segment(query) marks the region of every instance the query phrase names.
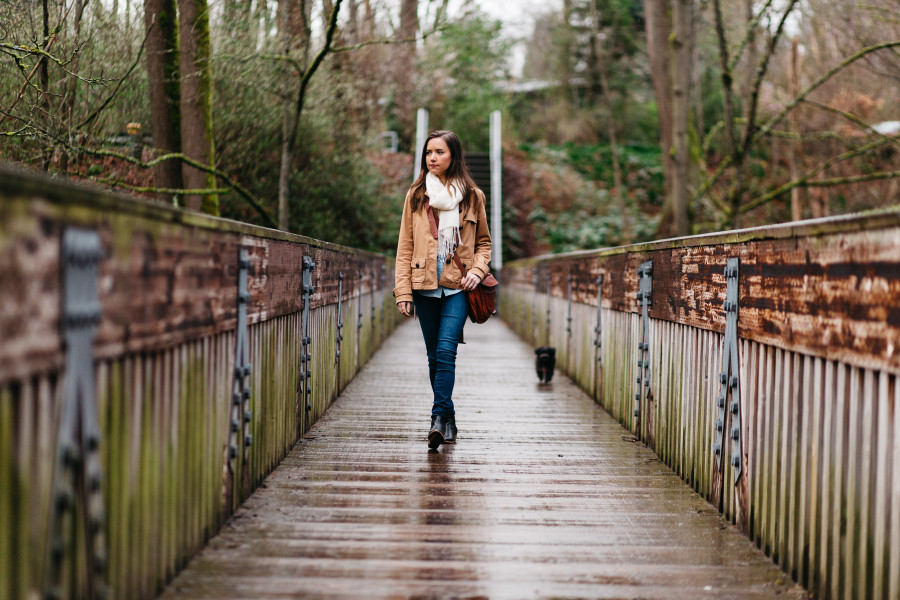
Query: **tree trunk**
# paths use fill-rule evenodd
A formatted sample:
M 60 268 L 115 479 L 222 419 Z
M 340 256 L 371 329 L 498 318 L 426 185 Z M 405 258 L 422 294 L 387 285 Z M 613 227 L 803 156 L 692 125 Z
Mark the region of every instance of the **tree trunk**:
M 327 29 L 331 12 L 333 8 L 333 4 L 332 0 L 322 0 L 323 6 L 322 14 L 321 16 L 323 29 Z
M 697 132 L 698 145 L 701 149 L 704 143 L 706 132 L 703 101 L 704 97 L 704 92 L 702 84 L 703 78 L 703 68 L 692 68 L 692 79 L 691 100 L 694 104 L 695 124 Z M 697 19 L 692 19 L 691 24 L 691 35 L 693 50 L 692 61 L 694 65 L 698 66 L 703 64 L 700 52 L 700 44 L 696 43 L 697 37 Z
M 376 26 L 375 19 L 375 13 L 371 4 L 371 0 L 363 0 L 365 11 L 365 26 L 363 29 L 363 34 L 367 40 L 373 38 Z
M 180 92 L 178 74 L 179 57 L 177 47 L 177 18 L 175 0 L 145 0 L 145 28 L 149 30 L 146 45 L 146 56 L 151 114 L 151 133 L 154 147 L 162 154 L 181 152 L 180 101 Z M 178 189 L 184 187 L 181 166 L 178 161 L 166 161 L 154 167 L 155 186 L 162 188 Z
M 623 174 L 618 157 L 616 121 L 613 117 L 613 108 L 605 71 L 601 70 L 600 76 L 604 99 L 607 111 L 607 128 L 613 168 L 613 191 L 621 212 L 622 242 L 626 244 L 632 241 L 628 219 L 627 206 L 624 193 Z
M 668 233 L 674 216 L 671 209 L 674 179 L 673 174 L 674 167 L 673 152 L 673 114 L 672 110 L 673 96 L 670 66 L 670 55 L 671 47 L 668 41 L 672 26 L 668 0 L 644 0 L 647 45 L 652 81 L 657 102 L 663 163 L 665 178 L 665 205 L 663 217 L 664 221 L 660 226 L 660 233 Z
M 631 238 L 627 215 L 627 207 L 623 191 L 623 176 L 620 163 L 618 159 L 616 121 L 613 114 L 613 105 L 606 71 L 609 58 L 604 46 L 600 41 L 599 34 L 599 12 L 597 8 L 597 0 L 590 0 L 590 6 L 592 26 L 592 35 L 591 52 L 595 57 L 601 94 L 606 114 L 607 133 L 609 141 L 613 167 L 613 193 L 621 213 L 622 243 L 631 243 Z
M 49 121 L 50 109 L 49 96 L 50 98 L 49 89 L 50 84 L 48 62 L 47 60 L 40 60 L 40 73 L 41 97 L 40 104 L 42 108 L 42 115 L 43 124 L 48 131 L 51 129 Z M 42 15 L 43 37 L 42 46 L 47 46 L 50 38 L 50 33 L 49 0 L 43 0 L 42 5 Z M 42 164 L 43 171 L 49 170 L 52 153 L 52 148 L 48 140 L 47 146 L 44 148 Z
M 438 9 L 435 14 L 435 17 L 432 29 L 437 29 L 446 18 L 449 0 L 442 0 L 441 6 Z
M 789 165 L 791 180 L 796 181 L 800 176 L 801 170 L 800 166 L 802 158 L 802 141 L 799 137 L 801 134 L 800 129 L 800 107 L 796 107 L 789 115 L 788 121 L 789 125 L 789 131 L 798 137 L 790 142 Z M 791 97 L 795 98 L 800 94 L 799 77 L 799 43 L 796 38 L 792 40 L 790 74 L 790 81 Z M 798 186 L 791 188 L 791 215 L 793 221 L 801 220 L 803 211 L 803 200 L 802 195 L 804 188 Z
M 66 85 L 65 95 L 60 107 L 60 117 L 67 134 L 71 140 L 76 95 L 79 81 L 77 77 L 70 77 Z M 87 0 L 75 0 L 72 40 L 75 44 L 79 44 L 84 7 Z M 59 147 L 57 152 L 58 160 L 55 168 L 64 173 L 68 170 L 68 154 L 64 147 Z M 72 72 L 78 72 L 79 54 L 75 54 L 67 68 Z
M 691 36 L 692 0 L 675 0 L 673 13 L 674 35 L 672 39 L 672 117 L 674 152 L 671 194 L 672 234 L 680 237 L 690 234 L 689 213 L 689 183 L 690 179 L 689 126 L 692 41 Z
M 290 219 L 289 206 L 289 181 L 293 156 L 293 151 L 290 142 L 290 137 L 292 129 L 291 118 L 291 103 L 289 100 L 284 102 L 282 113 L 282 145 L 278 189 L 278 229 L 288 232 Z
M 180 0 L 179 7 L 181 70 L 181 141 L 183 154 L 201 163 L 210 166 L 214 165 L 214 151 L 210 62 L 209 12 L 206 0 Z M 185 186 L 189 189 L 214 188 L 215 177 L 184 163 L 182 170 Z M 210 214 L 218 215 L 218 198 L 215 194 L 195 195 L 186 196 L 185 206 Z
M 416 43 L 403 41 L 417 38 L 419 25 L 418 18 L 418 0 L 401 0 L 399 43 L 397 47 L 397 62 L 395 68 L 395 116 L 400 125 L 399 138 L 403 147 L 408 149 L 413 146 L 415 137 L 416 112 L 418 100 L 415 96 L 416 58 Z
M 599 12 L 597 8 L 597 0 L 589 0 L 589 6 L 591 25 L 591 35 L 589 41 L 588 55 L 587 59 L 588 77 L 587 100 L 589 104 L 596 104 L 600 95 L 606 96 L 606 90 L 600 80 L 601 76 L 600 71 L 606 69 L 603 53 L 601 49 L 602 44 L 599 38 Z M 605 78 L 605 71 L 603 75 Z
M 353 44 L 360 42 L 359 31 L 359 5 L 358 0 L 350 0 L 348 3 L 348 14 L 349 12 L 347 27 L 347 42 Z
M 76 95 L 77 96 L 78 78 L 74 77 L 70 77 L 63 107 L 62 116 L 66 121 L 67 128 L 71 128 Z M 73 36 L 73 40 L 77 45 L 80 39 L 81 27 L 84 9 L 87 0 L 75 0 L 74 11 Z M 79 54 L 75 54 L 67 69 L 73 72 L 78 72 Z
M 750 24 L 754 18 L 753 9 L 754 0 L 744 0 L 745 4 L 744 9 L 744 17 L 748 39 L 748 42 L 744 50 L 744 55 L 741 60 L 743 66 L 741 69 L 741 78 L 739 94 L 741 98 L 749 98 L 752 92 L 753 82 L 759 60 L 759 44 L 757 40 L 758 28 L 749 29 Z M 746 121 L 749 118 L 750 103 L 745 101 L 742 107 L 742 115 Z
M 563 0 L 562 38 L 560 60 L 559 68 L 561 88 L 564 100 L 571 103 L 574 107 L 577 103 L 576 89 L 572 86 L 572 74 L 573 38 L 573 33 L 571 24 L 572 10 L 572 0 Z
M 293 157 L 293 148 L 292 137 L 294 129 L 292 118 L 294 89 L 293 82 L 298 74 L 285 67 L 282 71 L 283 82 L 282 95 L 282 145 L 278 189 L 278 228 L 285 231 L 289 230 L 289 182 Z M 306 66 L 308 62 L 308 54 L 310 38 L 310 13 L 311 3 L 305 0 L 299 2 L 285 3 L 279 2 L 279 22 L 284 54 L 287 56 L 301 54 L 298 58 Z
M 265 41 L 269 36 L 273 24 L 268 0 L 257 0 L 254 6 L 253 18 L 253 22 L 250 39 L 253 44 L 261 44 L 265 45 Z M 263 34 L 260 37 L 260 28 Z
M 723 106 L 723 118 L 729 155 L 733 160 L 735 171 L 729 193 L 729 200 L 731 211 L 730 224 L 732 228 L 738 228 L 740 224 L 740 202 L 743 186 L 743 151 L 738 146 L 738 135 L 735 129 L 735 116 L 733 99 L 734 95 L 734 79 L 731 70 L 729 53 L 721 4 L 720 0 L 713 0 L 716 33 L 719 49 L 719 56 L 721 69 Z

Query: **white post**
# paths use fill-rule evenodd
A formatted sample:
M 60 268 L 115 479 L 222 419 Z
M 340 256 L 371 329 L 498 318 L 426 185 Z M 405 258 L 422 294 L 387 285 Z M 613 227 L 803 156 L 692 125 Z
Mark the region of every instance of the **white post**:
M 502 193 L 501 116 L 501 111 L 497 110 L 490 114 L 490 157 L 491 179 L 491 235 L 493 246 L 492 258 L 491 262 L 493 269 L 500 271 L 502 267 L 502 226 L 501 219 Z
M 413 182 L 418 178 L 420 171 L 420 166 L 422 158 L 422 150 L 428 135 L 428 129 L 429 113 L 427 109 L 423 108 L 419 108 L 417 112 L 417 125 L 415 153 L 415 160 L 413 168 Z

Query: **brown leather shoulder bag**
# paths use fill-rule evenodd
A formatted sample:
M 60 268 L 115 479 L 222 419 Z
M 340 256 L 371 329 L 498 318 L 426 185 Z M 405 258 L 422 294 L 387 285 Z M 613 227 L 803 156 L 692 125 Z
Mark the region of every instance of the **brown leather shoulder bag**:
M 466 292 L 468 303 L 468 314 L 472 322 L 480 324 L 486 322 L 492 315 L 496 314 L 496 293 L 500 283 L 494 278 L 492 274 L 488 273 L 474 289 Z M 455 250 L 454 252 L 453 259 L 462 273 L 464 279 L 468 271 L 463 266 Z

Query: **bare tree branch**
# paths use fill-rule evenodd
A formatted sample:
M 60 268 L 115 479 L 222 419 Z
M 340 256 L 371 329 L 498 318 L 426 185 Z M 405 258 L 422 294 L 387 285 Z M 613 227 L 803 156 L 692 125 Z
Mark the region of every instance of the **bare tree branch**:
M 895 139 L 890 136 L 880 133 L 870 125 L 866 123 L 851 113 L 834 108 L 808 99 L 804 99 L 803 102 L 810 105 L 825 111 L 834 113 L 850 121 L 865 130 L 876 135 L 889 138 L 894 142 L 900 144 L 900 140 Z
M 339 53 L 357 50 L 372 45 L 384 45 L 410 43 L 415 43 L 426 40 L 431 36 L 444 30 L 450 25 L 442 25 L 420 35 L 412 38 L 398 39 L 400 40 L 387 38 L 362 42 L 353 45 L 337 47 L 331 49 L 331 53 Z
M 856 61 L 869 54 L 883 49 L 900 47 L 900 40 L 873 45 L 862 49 L 855 54 L 842 61 L 819 78 L 798 96 L 786 105 L 784 109 L 756 131 L 751 141 L 755 142 L 768 135 L 771 131 L 792 109 L 805 100 L 807 96 L 844 68 Z M 695 199 L 705 195 L 733 163 L 732 156 L 725 155 L 713 175 L 704 181 L 695 195 Z
M 753 138 L 753 134 L 756 127 L 756 118 L 758 107 L 759 95 L 763 79 L 768 68 L 769 61 L 774 54 L 780 37 L 783 32 L 787 19 L 797 4 L 799 0 L 790 0 L 789 6 L 785 9 L 774 35 L 771 37 L 768 48 L 760 62 L 752 88 L 750 109 L 747 114 L 748 123 L 742 144 L 742 151 L 747 152 Z
M 231 190 L 227 188 L 191 189 L 167 188 L 163 188 L 151 186 L 137 186 L 125 183 L 119 180 L 100 177 L 93 177 L 94 180 L 105 184 L 115 188 L 122 188 L 133 192 L 178 195 L 194 195 L 221 194 L 226 193 Z M 83 178 L 83 174 L 71 171 L 67 174 Z
M 885 42 L 864 48 L 842 61 L 823 75 L 808 87 L 798 96 L 785 106 L 786 107 L 756 132 L 753 139 L 755 141 L 765 136 L 776 125 L 792 110 L 810 94 L 841 70 L 867 55 L 883 49 L 900 47 L 900 41 Z
M 723 87 L 723 99 L 725 115 L 723 121 L 726 132 L 730 156 L 735 158 L 737 151 L 733 117 L 733 78 L 731 70 L 720 0 L 713 0 L 715 19 L 715 27 L 720 57 L 720 63 L 722 71 L 721 76 Z
M 760 9 L 752 20 L 748 24 L 744 37 L 740 44 L 735 51 L 733 58 L 729 65 L 729 71 L 733 71 L 736 67 L 745 49 L 751 42 L 755 36 L 755 32 L 759 25 L 763 15 L 770 9 L 775 0 L 767 0 L 765 4 Z
M 803 185 L 809 187 L 816 184 L 809 183 L 813 177 L 835 164 L 859 156 L 890 142 L 900 139 L 900 134 L 893 136 L 888 136 L 834 157 L 812 169 L 798 179 L 784 184 L 747 203 L 740 208 L 741 213 L 745 213 L 767 202 L 797 186 Z M 865 174 L 858 177 L 865 177 Z
M 155 24 L 151 24 L 148 28 L 137 54 L 134 62 L 124 75 L 120 78 L 111 94 L 86 118 L 75 128 L 80 129 L 96 118 L 113 100 L 117 95 L 122 85 L 130 76 L 139 63 L 145 47 L 150 31 Z
M 889 172 L 879 172 L 867 174 L 827 179 L 820 179 L 803 182 L 803 187 L 822 187 L 865 182 L 897 178 L 900 178 L 900 171 L 893 171 Z
M 292 153 L 296 139 L 299 126 L 300 116 L 303 110 L 305 99 L 306 90 L 311 79 L 323 61 L 325 57 L 330 51 L 335 31 L 337 27 L 338 15 L 342 0 L 336 0 L 330 15 L 324 43 L 319 52 L 309 66 L 303 73 L 300 84 L 300 89 L 298 93 L 292 129 L 289 139 L 290 149 Z
M 35 56 L 39 57 L 39 62 L 44 61 L 50 62 L 57 65 L 60 69 L 68 75 L 84 82 L 89 85 L 104 85 L 114 80 L 111 79 L 95 78 L 88 78 L 83 76 L 68 69 L 71 60 L 65 61 L 52 54 L 48 51 L 42 48 L 35 46 L 25 46 L 17 44 L 11 44 L 4 42 L 0 42 L 0 50 L 15 58 L 22 69 L 21 60 L 28 56 Z
M 120 153 L 102 150 L 98 150 L 82 147 L 77 150 L 93 155 L 117 158 L 143 168 L 148 169 L 162 162 L 170 160 L 179 160 L 199 170 L 216 176 L 223 180 L 229 187 L 247 201 L 263 219 L 268 227 L 277 229 L 277 224 L 268 212 L 251 193 L 221 170 L 201 163 L 182 153 L 172 153 L 163 155 L 149 161 L 143 161 Z
M 11 112 L 20 99 L 23 97 L 25 91 L 29 85 L 32 78 L 38 70 L 43 58 L 40 58 L 36 63 L 29 74 L 25 76 L 25 81 L 11 104 L 7 110 L 7 112 Z M 44 49 L 48 53 L 50 48 L 57 38 L 56 36 L 51 36 Z M 20 60 L 17 59 L 17 64 L 24 74 L 23 66 Z M 7 54 L 14 56 L 11 52 Z

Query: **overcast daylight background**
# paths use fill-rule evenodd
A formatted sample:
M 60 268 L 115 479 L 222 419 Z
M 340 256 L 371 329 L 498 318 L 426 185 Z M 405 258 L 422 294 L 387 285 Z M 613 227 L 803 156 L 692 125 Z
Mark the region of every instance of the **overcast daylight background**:
M 478 4 L 491 16 L 503 22 L 505 35 L 516 41 L 510 63 L 512 74 L 516 77 L 520 77 L 524 63 L 525 47 L 525 41 L 532 31 L 535 16 L 542 13 L 557 9 L 559 4 L 559 0 L 478 0 Z
M 474 0 L 489 16 L 502 21 L 503 25 L 504 35 L 515 42 L 510 59 L 510 66 L 513 76 L 520 77 L 524 63 L 525 41 L 532 31 L 535 15 L 559 9 L 560 0 Z M 419 12 L 424 24 L 428 22 L 440 4 L 440 0 L 419 0 Z M 141 19 L 143 5 L 141 1 L 124 2 L 119 0 L 119 12 L 131 11 L 132 18 Z M 473 0 L 451 0 L 447 8 L 451 15 L 458 15 L 465 3 Z M 399 18 L 399 0 L 383 0 L 382 6 L 387 6 L 395 18 Z M 221 7 L 222 0 L 209 0 L 209 5 L 214 14 Z M 113 0 L 100 0 L 105 7 L 113 6 Z

